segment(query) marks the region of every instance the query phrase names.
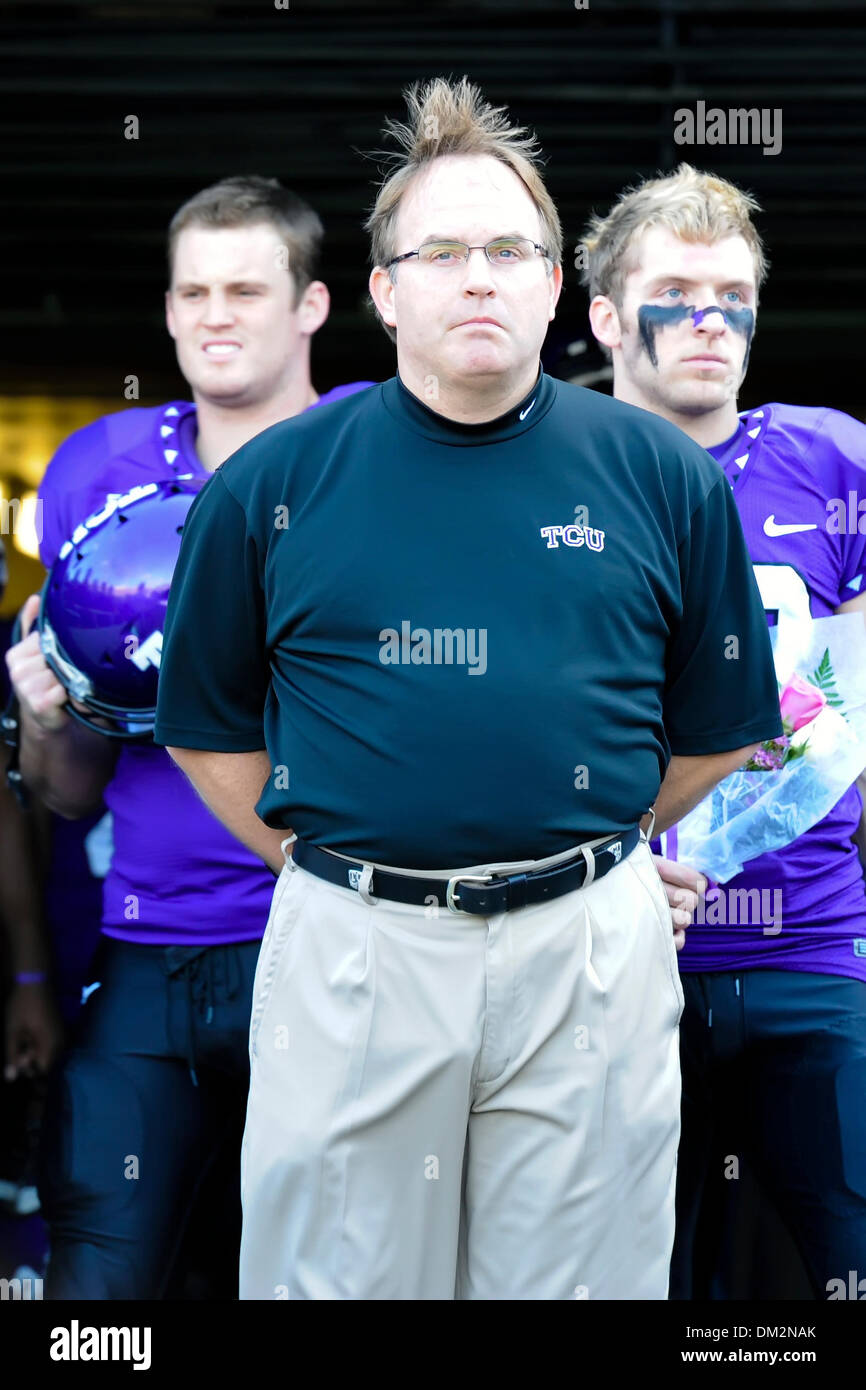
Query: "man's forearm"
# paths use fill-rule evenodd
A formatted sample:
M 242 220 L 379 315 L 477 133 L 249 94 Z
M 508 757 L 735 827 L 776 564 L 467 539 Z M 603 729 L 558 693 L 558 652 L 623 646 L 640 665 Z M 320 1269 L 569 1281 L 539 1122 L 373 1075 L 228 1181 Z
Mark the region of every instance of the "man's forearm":
M 42 728 L 22 710 L 20 714 L 20 769 L 24 782 L 53 811 L 70 820 L 83 816 L 99 807 L 105 787 L 113 774 L 119 749 L 115 741 L 83 727 L 69 716 L 61 729 L 48 731 Z
M 264 749 L 245 753 L 225 753 L 170 747 L 166 750 L 186 775 L 208 808 L 232 834 L 265 862 L 276 874 L 281 871 L 285 861 L 279 844 L 292 832 L 287 829 L 271 829 L 257 815 L 254 808 L 272 771 L 268 754 Z
M 0 770 L 0 921 L 6 928 L 9 963 L 12 974 L 35 971 L 44 972 L 48 970 L 49 954 L 42 914 L 42 903 L 38 885 L 37 859 L 30 818 L 22 809 L 5 783 L 5 761 L 0 758 L 4 765 Z
M 654 806 L 656 816 L 653 834 L 657 835 L 670 828 L 691 810 L 723 779 L 742 765 L 761 744 L 755 743 L 729 752 L 698 757 L 672 756 Z M 650 822 L 650 817 L 644 817 L 640 824 L 646 830 Z

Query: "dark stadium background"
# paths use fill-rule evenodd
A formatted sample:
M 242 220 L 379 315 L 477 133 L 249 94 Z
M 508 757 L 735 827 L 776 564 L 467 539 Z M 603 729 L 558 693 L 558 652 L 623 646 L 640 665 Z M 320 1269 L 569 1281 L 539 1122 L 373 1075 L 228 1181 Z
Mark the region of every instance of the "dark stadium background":
M 549 160 L 548 175 L 572 253 L 591 206 L 603 208 L 625 183 L 690 156 L 756 191 L 773 264 L 743 404 L 774 398 L 825 402 L 861 415 L 866 183 L 866 27 L 862 0 L 628 3 L 594 0 L 580 11 L 568 0 L 348 4 L 327 0 L 290 0 L 289 10 L 276 9 L 273 1 L 151 0 L 144 4 L 27 1 L 0 6 L 5 111 L 0 136 L 5 213 L 0 234 L 5 271 L 0 320 L 6 353 L 4 392 L 119 394 L 119 377 L 135 371 L 153 400 L 182 391 L 162 322 L 163 235 L 170 214 L 190 193 L 229 172 L 254 171 L 278 176 L 310 198 L 327 225 L 326 275 L 335 306 L 315 350 L 316 380 L 323 387 L 363 374 L 390 374 L 393 359 L 386 335 L 372 329 L 363 307 L 367 246 L 360 222 L 371 197 L 372 166 L 355 151 L 376 148 L 384 115 L 401 115 L 400 89 L 414 77 L 467 73 L 539 134 Z M 678 147 L 672 142 L 673 111 L 700 100 L 721 106 L 782 108 L 783 151 L 764 157 L 758 147 Z M 586 332 L 585 300 L 574 270 L 568 272 L 557 328 L 580 337 Z M 140 140 L 122 138 L 127 113 L 140 119 Z
M 382 378 L 393 372 L 392 346 L 364 309 L 368 246 L 361 225 L 376 169 L 360 152 L 379 148 L 383 118 L 402 115 L 401 88 L 415 78 L 466 73 L 540 136 L 568 247 L 564 292 L 546 361 L 556 375 L 592 378 L 605 364 L 587 341 L 586 299 L 571 263 L 588 211 L 605 208 L 622 185 L 687 158 L 752 189 L 766 210 L 759 218 L 772 263 L 742 406 L 770 399 L 828 404 L 863 418 L 866 34 L 861 0 L 650 1 L 594 0 L 582 11 L 567 0 L 346 4 L 331 0 L 291 0 L 287 10 L 267 0 L 244 4 L 207 0 L 139 3 L 27 0 L 0 6 L 2 221 L 0 479 L 9 497 L 37 484 L 54 444 L 79 423 L 124 405 L 123 381 L 136 374 L 144 405 L 186 394 L 163 323 L 164 233 L 171 214 L 191 193 L 229 173 L 254 172 L 276 176 L 311 200 L 327 226 L 323 274 L 334 297 L 331 318 L 315 341 L 312 372 L 319 391 L 358 377 Z M 753 146 L 680 148 L 673 143 L 673 112 L 702 100 L 709 106 L 782 108 L 783 147 L 774 157 Z M 774 1279 L 780 1295 L 807 1296 L 792 1248 L 770 1212 L 756 1206 L 732 1233 L 732 1257 L 745 1298 L 754 1278 Z M 42 579 L 38 563 L 18 555 L 7 540 L 11 572 L 6 617 Z M 124 139 L 124 121 L 132 114 L 140 121 L 140 139 Z

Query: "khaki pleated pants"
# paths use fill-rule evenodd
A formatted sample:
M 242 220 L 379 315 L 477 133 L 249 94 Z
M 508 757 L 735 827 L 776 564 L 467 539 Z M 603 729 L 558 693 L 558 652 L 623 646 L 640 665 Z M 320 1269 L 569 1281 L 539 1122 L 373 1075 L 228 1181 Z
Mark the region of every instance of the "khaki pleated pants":
M 453 913 L 434 902 L 424 908 L 365 901 L 355 891 L 326 883 L 288 861 L 278 880 L 257 969 L 250 1034 L 251 1084 L 242 1155 L 243 1229 L 240 1266 L 241 1299 L 368 1300 L 664 1300 L 672 1245 L 680 1095 L 678 1028 L 683 1002 L 667 898 L 643 836 L 633 853 L 600 879 L 557 900 L 483 918 Z

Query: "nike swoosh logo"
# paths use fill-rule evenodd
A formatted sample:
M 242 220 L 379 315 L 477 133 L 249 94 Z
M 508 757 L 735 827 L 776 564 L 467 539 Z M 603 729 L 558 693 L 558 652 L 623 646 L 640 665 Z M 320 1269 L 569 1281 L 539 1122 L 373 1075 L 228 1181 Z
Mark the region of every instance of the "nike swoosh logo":
M 522 422 L 534 406 L 537 398 L 534 398 L 532 402 L 521 412 L 519 414 L 519 420 Z
M 776 537 L 818 528 L 816 523 L 798 524 L 776 524 L 775 515 L 772 514 L 766 518 L 763 529 L 765 534 L 769 537 Z

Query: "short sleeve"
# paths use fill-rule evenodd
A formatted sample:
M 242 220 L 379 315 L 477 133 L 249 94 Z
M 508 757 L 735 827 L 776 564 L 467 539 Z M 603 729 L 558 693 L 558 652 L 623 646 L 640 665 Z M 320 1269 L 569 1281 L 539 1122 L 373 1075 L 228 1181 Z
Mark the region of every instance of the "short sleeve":
M 40 561 L 46 569 L 50 570 L 61 547 L 84 518 L 94 511 L 103 496 L 98 480 L 106 455 L 104 420 L 99 420 L 74 433 L 59 446 L 45 470 L 38 491 L 37 533 Z
M 720 475 L 691 517 L 689 530 L 678 548 L 682 602 L 680 622 L 669 643 L 664 701 L 664 726 L 673 755 L 700 756 L 719 753 L 778 736 L 782 733 L 777 684 L 767 623 L 735 503 L 728 482 Z
M 217 471 L 196 497 L 184 525 L 180 553 L 171 584 L 163 639 L 154 740 L 158 744 L 214 751 L 243 752 L 265 748 L 263 717 L 269 681 L 269 666 L 266 653 L 264 599 L 259 576 L 258 551 L 243 509 Z
M 40 561 L 50 571 L 61 545 L 75 527 L 67 527 L 59 504 L 63 496 L 53 485 L 50 463 L 38 492 L 38 527 L 37 532 Z
M 840 498 L 848 505 L 849 513 L 858 507 L 851 508 L 849 499 L 852 491 L 858 499 L 866 493 L 866 425 L 841 412 L 830 410 L 821 422 L 820 432 L 816 430 L 807 458 L 820 470 L 818 476 L 826 485 L 826 468 L 821 466 L 822 454 L 826 459 L 828 452 L 835 466 L 834 475 L 836 489 Z M 856 522 L 845 527 L 840 533 L 841 555 L 838 600 L 840 604 L 866 591 L 866 535 L 860 529 L 859 510 Z

